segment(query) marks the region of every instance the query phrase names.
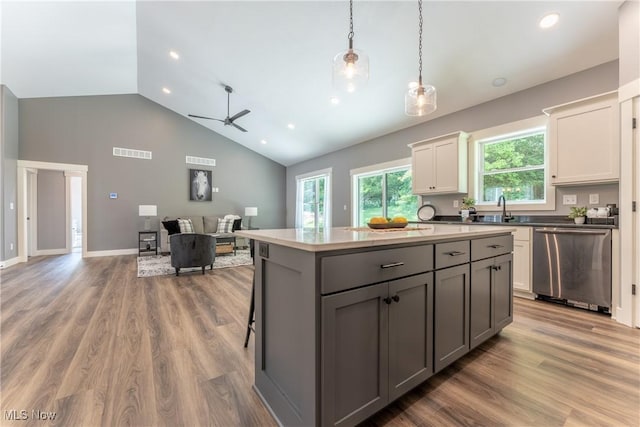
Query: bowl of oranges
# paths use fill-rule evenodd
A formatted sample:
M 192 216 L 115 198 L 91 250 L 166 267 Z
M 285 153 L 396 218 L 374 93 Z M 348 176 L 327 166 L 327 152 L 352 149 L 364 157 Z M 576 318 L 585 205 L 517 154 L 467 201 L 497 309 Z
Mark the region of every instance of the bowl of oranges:
M 370 228 L 375 229 L 403 228 L 407 226 L 408 220 L 404 217 L 400 216 L 396 216 L 392 218 L 378 217 L 372 217 L 367 224 Z

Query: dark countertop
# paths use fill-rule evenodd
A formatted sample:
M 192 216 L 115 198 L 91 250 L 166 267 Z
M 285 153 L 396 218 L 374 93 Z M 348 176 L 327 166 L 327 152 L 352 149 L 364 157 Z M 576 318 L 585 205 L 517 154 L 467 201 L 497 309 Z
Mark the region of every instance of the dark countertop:
M 618 220 L 617 216 L 605 218 L 587 218 L 585 224 L 575 224 L 574 220 L 566 216 L 552 215 L 515 215 L 509 222 L 502 222 L 502 215 L 480 215 L 470 216 L 471 221 L 466 221 L 465 224 L 482 225 L 490 225 L 497 226 L 501 225 L 508 226 L 560 227 L 575 228 L 610 229 L 618 229 Z M 410 223 L 449 224 L 459 224 L 463 222 L 460 215 L 436 215 L 433 220 L 427 221 L 410 221 Z

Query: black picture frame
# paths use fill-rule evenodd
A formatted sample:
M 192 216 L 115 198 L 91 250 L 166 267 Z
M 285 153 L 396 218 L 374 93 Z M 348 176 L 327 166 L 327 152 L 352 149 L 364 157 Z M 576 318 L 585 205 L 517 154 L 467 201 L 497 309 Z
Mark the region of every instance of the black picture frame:
M 189 200 L 197 202 L 212 202 L 212 170 L 194 169 L 189 169 Z

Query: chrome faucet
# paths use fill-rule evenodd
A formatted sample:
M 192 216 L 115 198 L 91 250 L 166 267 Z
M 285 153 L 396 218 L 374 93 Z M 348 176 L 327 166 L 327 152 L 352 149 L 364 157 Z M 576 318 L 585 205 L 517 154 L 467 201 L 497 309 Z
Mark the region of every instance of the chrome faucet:
M 507 215 L 506 208 L 506 200 L 505 195 L 501 194 L 498 199 L 497 207 L 501 207 L 501 205 L 503 209 L 502 214 L 502 220 L 503 222 L 507 222 L 512 217 L 509 215 Z

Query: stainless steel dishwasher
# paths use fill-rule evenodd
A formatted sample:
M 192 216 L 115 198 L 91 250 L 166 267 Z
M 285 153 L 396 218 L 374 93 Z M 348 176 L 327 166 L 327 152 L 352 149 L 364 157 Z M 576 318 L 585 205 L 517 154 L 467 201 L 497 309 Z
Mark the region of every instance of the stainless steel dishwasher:
M 533 240 L 533 290 L 540 299 L 546 299 L 596 311 L 610 313 L 611 305 L 611 256 L 612 252 L 611 241 L 611 229 L 548 228 L 535 228 Z

